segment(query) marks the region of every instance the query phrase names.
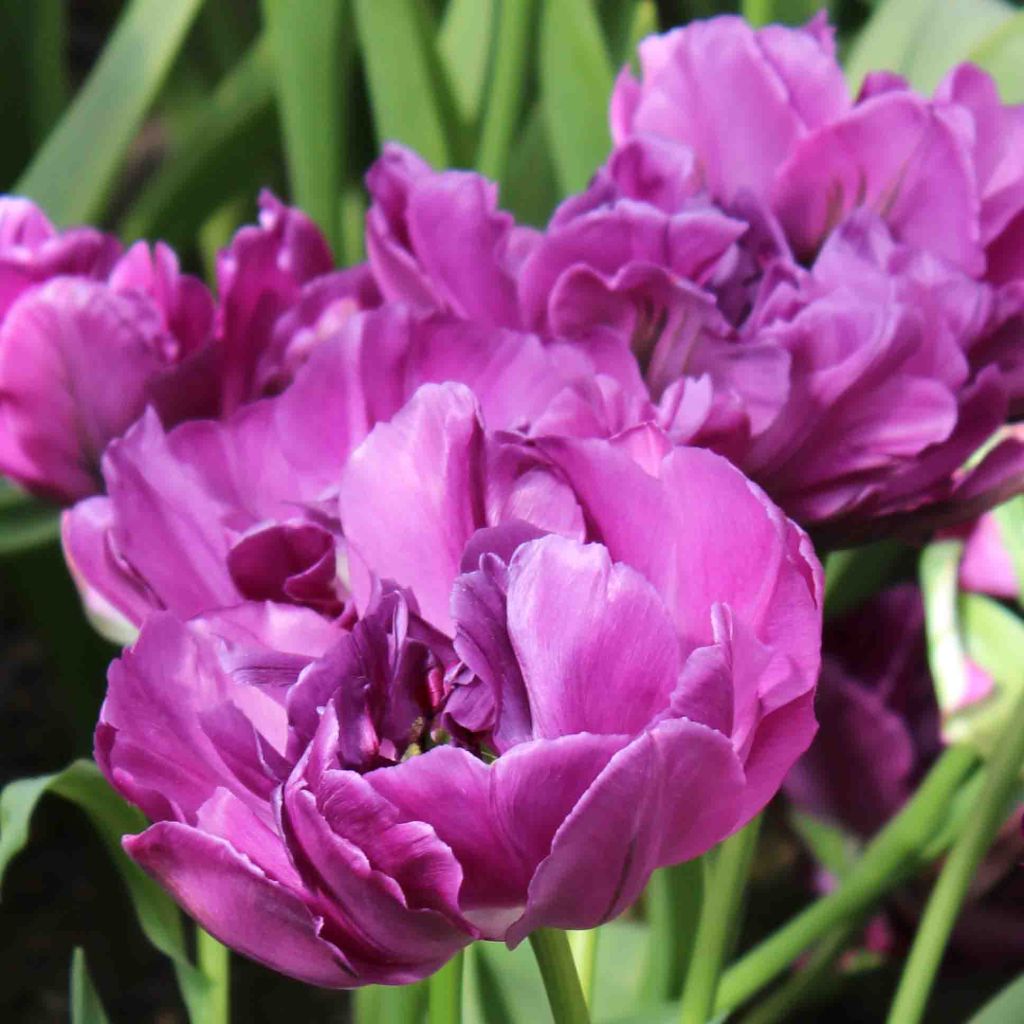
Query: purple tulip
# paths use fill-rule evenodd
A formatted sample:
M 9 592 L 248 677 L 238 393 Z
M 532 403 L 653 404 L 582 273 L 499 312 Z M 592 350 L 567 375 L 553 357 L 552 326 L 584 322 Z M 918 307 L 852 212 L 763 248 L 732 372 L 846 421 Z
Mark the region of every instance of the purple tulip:
M 217 407 L 216 356 L 210 347 L 213 303 L 202 282 L 180 273 L 175 255 L 163 244 L 152 251 L 141 242 L 122 255 L 101 281 L 86 273 L 72 275 L 73 253 L 62 271 L 45 283 L 23 288 L 0 322 L 0 469 L 22 485 L 44 497 L 67 503 L 99 490 L 99 461 L 108 442 L 123 433 L 151 403 L 168 422 L 214 413 Z M 39 252 L 73 246 L 63 235 L 41 243 Z M 94 233 L 83 230 L 85 249 L 96 248 Z
M 994 309 L 991 289 L 930 254 L 895 242 L 881 220 L 863 212 L 850 217 L 829 239 L 810 271 L 777 272 L 777 285 L 767 289 L 746 330 L 752 337 L 787 351 L 792 363 L 789 395 L 768 428 L 755 438 L 738 462 L 753 478 L 762 481 L 785 509 L 827 541 L 845 543 L 884 533 L 922 531 L 971 517 L 1024 487 L 1024 445 L 1007 438 L 972 472 L 960 469 L 1006 420 L 1010 403 L 1007 382 L 998 365 L 973 365 L 972 346 L 988 332 Z
M 635 135 L 653 135 L 683 143 L 696 155 L 698 175 L 714 198 L 729 205 L 744 194 L 767 202 L 778 170 L 801 139 L 844 114 L 850 105 L 842 72 L 836 61 L 833 36 L 822 14 L 800 30 L 774 25 L 754 31 L 743 19 L 728 16 L 702 21 L 644 40 L 638 48 L 642 75 L 638 83 L 626 69 L 620 74 L 611 102 L 611 130 L 617 146 Z
M 14 196 L 0 196 L 0 323 L 18 297 L 31 288 L 59 275 L 104 280 L 121 252 L 120 244 L 115 238 L 86 226 L 58 232 L 40 209 L 28 199 Z
M 503 429 L 465 384 L 427 384 L 356 447 L 342 472 L 339 505 L 354 617 L 331 620 L 306 607 L 250 601 L 185 622 L 167 613 L 149 617 L 136 644 L 114 665 L 96 739 L 96 758 L 112 783 L 156 823 L 125 846 L 215 937 L 274 968 L 316 984 L 343 987 L 423 978 L 476 937 L 517 943 L 536 927 L 589 928 L 615 916 L 636 899 L 654 868 L 696 856 L 748 821 L 771 797 L 815 730 L 812 708 L 819 646 L 821 573 L 807 538 L 729 463 L 710 452 L 612 440 L 533 437 Z
M 473 386 L 491 422 L 502 428 L 525 428 L 547 408 L 553 396 L 576 379 L 592 376 L 592 366 L 575 348 L 543 345 L 534 337 L 509 331 L 496 331 L 391 305 L 376 312 L 346 313 L 330 338 L 315 345 L 294 384 L 279 396 L 248 404 L 221 422 L 197 419 L 167 431 L 152 410 L 108 449 L 102 463 L 106 494 L 81 502 L 65 514 L 63 532 L 67 561 L 94 616 L 116 638 L 128 637 L 152 610 L 167 609 L 184 618 L 244 600 L 272 600 L 311 607 L 330 616 L 342 614 L 348 596 L 335 566 L 344 553 L 335 505 L 338 481 L 347 458 L 377 421 L 389 419 L 424 381 L 460 380 Z

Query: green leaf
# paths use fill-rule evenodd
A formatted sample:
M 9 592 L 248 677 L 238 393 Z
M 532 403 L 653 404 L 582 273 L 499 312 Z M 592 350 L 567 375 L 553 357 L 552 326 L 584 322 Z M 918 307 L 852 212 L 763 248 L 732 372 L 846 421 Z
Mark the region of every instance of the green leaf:
M 561 192 L 567 194 L 581 190 L 606 157 L 610 147 L 607 108 L 613 82 L 613 70 L 597 16 L 590 0 L 546 0 L 543 6 L 540 30 L 540 71 L 541 93 L 548 139 Z
M 969 1020 L 968 1024 L 1017 1024 L 1024 1019 L 1024 973 L 1021 976 L 1001 990 L 996 996 L 987 1003 Z
M 42 502 L 19 490 L 0 477 L 0 558 L 42 546 L 55 540 L 60 534 L 60 509 Z
M 1024 601 L 1024 496 L 1018 496 L 998 507 L 994 512 L 1001 540 L 1009 555 L 1014 568 L 1018 589 L 1018 605 Z
M 479 171 L 489 177 L 501 180 L 505 177 L 511 143 L 520 124 L 533 23 L 535 11 L 535 0 L 519 0 L 515 3 L 502 3 L 498 27 L 492 76 L 476 162 Z
M 541 107 L 537 103 L 528 115 L 510 155 L 507 173 L 504 180 L 501 198 L 502 206 L 511 211 L 520 222 L 539 226 L 545 224 L 558 201 L 558 190 Z
M 860 547 L 830 552 L 825 561 L 825 617 L 840 615 L 857 607 L 881 588 L 896 572 L 908 553 L 908 547 L 895 541 L 885 540 Z
M 597 6 L 607 45 L 614 67 L 633 61 L 637 45 L 641 39 L 658 31 L 658 10 L 654 0 L 601 0 Z
M 274 59 L 276 90 L 284 141 L 284 148 L 293 200 L 318 223 L 335 253 L 339 253 L 340 209 L 344 124 L 345 71 L 351 60 L 351 33 L 347 28 L 347 6 L 344 0 L 263 0 L 264 21 Z
M 791 826 L 813 855 L 816 861 L 839 879 L 844 878 L 855 864 L 860 852 L 861 845 L 855 837 L 838 827 L 811 815 L 799 811 L 791 807 L 788 816 Z
M 362 59 L 364 63 L 378 143 L 395 140 L 414 149 L 436 168 L 451 166 L 455 150 L 454 104 L 436 49 L 432 19 L 422 0 L 353 0 Z
M 997 83 L 1002 100 L 1007 103 L 1018 104 L 1024 102 L 1024 11 L 1004 21 L 972 49 L 967 58 L 991 74 Z
M 993 679 L 993 691 L 984 698 L 956 708 L 947 718 L 945 733 L 952 737 L 968 739 L 985 754 L 990 750 L 1001 729 L 1007 714 L 1024 688 L 1024 621 L 997 601 L 978 594 L 962 594 L 958 602 L 958 615 L 966 654 Z
M 755 26 L 761 26 L 773 23 L 796 25 L 803 24 L 823 8 L 827 10 L 832 4 L 818 0 L 742 0 L 740 7 L 742 15 Z
M 52 219 L 60 225 L 99 220 L 123 158 L 170 67 L 203 0 L 133 0 L 119 20 L 114 33 L 77 96 L 17 184 L 14 191 L 31 197 L 44 207 Z
M 942 4 L 929 0 L 887 0 L 879 4 L 857 38 L 846 63 L 846 76 L 853 90 L 857 90 L 868 72 L 878 69 L 885 69 L 904 74 L 915 88 L 929 93 L 953 65 L 968 58 L 974 48 L 990 37 L 996 29 L 1013 18 L 1014 8 L 1002 0 L 943 0 Z
M 76 946 L 72 958 L 70 980 L 70 1016 L 71 1024 L 109 1024 L 109 1020 L 88 971 L 83 949 Z
M 126 886 L 142 930 L 151 943 L 173 961 L 182 994 L 194 1020 L 200 1020 L 209 985 L 205 977 L 191 962 L 186 949 L 181 914 L 171 898 L 128 857 L 120 847 L 123 835 L 141 832 L 147 824 L 139 811 L 127 804 L 109 785 L 93 762 L 79 759 L 59 773 L 13 781 L 0 792 L 0 883 L 9 863 L 27 844 L 31 817 L 38 802 L 47 792 L 57 795 L 73 803 L 85 812 L 111 857 Z
M 260 156 L 274 151 L 276 140 L 276 117 L 273 102 L 273 75 L 269 41 L 261 37 L 223 80 L 203 105 L 186 131 L 175 141 L 168 157 L 127 213 L 118 230 L 129 241 L 144 237 L 161 237 L 176 245 L 188 245 L 204 222 L 226 202 L 250 186 L 255 187 L 261 172 Z
M 444 64 L 456 109 L 463 123 L 475 129 L 481 117 L 486 92 L 488 69 L 491 62 L 499 0 L 450 0 L 446 8 L 437 41 L 437 47 Z M 505 2 L 500 5 L 503 13 L 505 8 L 519 5 Z M 523 6 L 531 6 L 531 0 L 522 0 Z

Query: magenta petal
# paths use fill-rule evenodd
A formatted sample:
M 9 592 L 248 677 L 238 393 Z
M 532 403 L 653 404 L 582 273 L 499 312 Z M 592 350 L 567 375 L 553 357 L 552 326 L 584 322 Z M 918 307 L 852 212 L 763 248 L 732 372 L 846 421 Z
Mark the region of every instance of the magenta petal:
M 160 822 L 138 836 L 126 838 L 124 845 L 129 855 L 166 888 L 204 928 L 222 942 L 265 965 L 309 983 L 329 987 L 349 987 L 359 983 L 340 950 L 318 936 L 319 923 L 299 895 L 272 879 L 223 839 L 177 823 Z
M 340 491 L 341 520 L 350 548 L 380 577 L 411 588 L 426 620 L 446 631 L 450 631 L 449 597 L 466 543 L 477 527 L 484 525 L 479 475 L 483 438 L 474 397 L 465 386 L 451 385 L 424 385 L 391 422 L 378 424 L 364 443 L 354 452 L 343 475 Z M 369 596 L 368 585 L 353 581 L 358 599 L 365 604 Z
M 123 433 L 145 408 L 149 387 L 168 364 L 167 338 L 154 307 L 142 297 L 119 296 L 100 284 L 63 277 L 24 296 L 7 315 L 0 330 L 0 468 L 24 485 L 46 496 L 67 502 L 99 491 L 97 473 L 100 457 L 108 442 Z
M 605 548 L 552 536 L 520 546 L 509 566 L 507 609 L 509 638 L 517 656 L 528 697 L 534 737 L 548 739 L 572 733 L 635 734 L 667 706 L 679 672 L 679 647 L 674 625 L 655 590 L 637 571 L 624 564 L 613 564 Z M 620 695 L 630 693 L 625 704 Z
M 774 27 L 756 31 L 739 18 L 718 17 L 646 39 L 640 46 L 642 81 L 638 87 L 628 79 L 620 79 L 611 105 L 616 142 L 621 143 L 628 133 L 650 133 L 680 140 L 696 152 L 712 195 L 730 202 L 744 189 L 765 198 L 775 172 L 795 142 L 808 131 L 840 115 L 848 104 L 845 86 L 829 42 L 813 30 L 796 31 Z
M 531 881 L 526 912 L 507 932 L 508 945 L 515 945 L 537 927 L 592 928 L 615 916 L 636 900 L 654 869 L 694 857 L 710 848 L 738 826 L 743 775 L 728 739 L 713 730 L 684 719 L 665 721 L 633 740 L 610 761 L 558 830 L 550 851 Z
M 964 123 L 950 112 L 939 111 L 909 92 L 888 92 L 857 106 L 848 114 L 799 142 L 780 172 L 773 191 L 773 206 L 797 252 L 805 255 L 814 253 L 825 237 L 840 220 L 859 206 L 867 206 L 882 215 L 900 239 L 939 254 L 971 275 L 984 270 L 978 224 L 979 207 Z

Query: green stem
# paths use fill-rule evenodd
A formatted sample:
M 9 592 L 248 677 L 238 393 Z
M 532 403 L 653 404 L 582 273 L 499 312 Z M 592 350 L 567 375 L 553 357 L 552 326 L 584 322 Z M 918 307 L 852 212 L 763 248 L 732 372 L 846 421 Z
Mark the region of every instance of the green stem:
M 694 944 L 697 954 L 692 958 L 687 972 L 680 1011 L 681 1024 L 705 1024 L 711 1018 L 722 967 L 737 933 L 737 923 L 743 900 L 743 894 L 759 832 L 761 819 L 760 815 L 723 843 L 712 856 L 704 855 L 705 884 L 704 897 Z
M 864 913 L 887 892 L 920 866 L 922 852 L 944 825 L 957 789 L 977 764 L 977 755 L 965 746 L 948 747 L 904 809 L 879 833 L 847 876 L 834 891 L 813 904 L 748 953 L 723 974 L 714 1009 L 719 1013 L 732 1009 L 749 999 L 788 967 L 797 956 L 838 926 Z M 942 851 L 932 848 L 936 856 Z
M 580 981 L 581 988 L 588 1007 L 593 1005 L 594 986 L 596 979 L 596 970 L 599 934 L 599 929 L 595 928 L 584 931 L 575 931 L 568 933 L 569 942 Z
M 210 983 L 210 987 L 204 1009 L 202 1024 L 227 1024 L 230 1020 L 230 950 L 202 929 L 197 927 L 196 934 L 196 945 L 198 966 Z
M 462 1019 L 462 999 L 464 955 L 461 951 L 428 980 L 428 1024 L 459 1024 Z
M 859 919 L 852 925 L 841 925 L 817 947 L 807 963 L 800 966 L 786 982 L 755 1006 L 741 1019 L 740 1024 L 777 1024 L 791 1019 L 793 1012 L 819 990 L 831 978 L 833 965 L 846 948 L 860 923 Z
M 494 70 L 476 158 L 477 169 L 485 176 L 499 180 L 505 176 L 512 140 L 519 123 L 525 91 L 524 86 L 535 0 L 501 0 L 499 21 L 494 52 Z
M 700 858 L 656 871 L 647 888 L 647 915 L 649 923 L 649 946 L 643 988 L 650 1002 L 674 1001 L 680 997 L 693 950 L 703 891 L 703 866 Z
M 553 1018 L 555 1024 L 589 1024 L 590 1018 L 566 933 L 555 929 L 540 929 L 530 934 L 529 939 L 542 976 Z
M 953 847 L 933 891 L 919 927 L 890 1012 L 889 1024 L 915 1024 L 922 1018 L 949 936 L 978 865 L 992 844 L 1010 809 L 1024 758 L 1024 696 L 1014 708 L 985 772 L 984 787 L 971 817 Z

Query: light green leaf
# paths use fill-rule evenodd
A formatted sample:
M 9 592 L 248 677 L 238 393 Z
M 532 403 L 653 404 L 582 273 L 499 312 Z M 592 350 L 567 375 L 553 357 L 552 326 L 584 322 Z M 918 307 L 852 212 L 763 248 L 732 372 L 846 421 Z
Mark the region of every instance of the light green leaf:
M 1024 12 L 1019 12 L 999 25 L 975 46 L 968 55 L 967 59 L 983 68 L 993 76 L 997 83 L 1002 101 L 1017 104 L 1024 102 Z
M 1018 605 L 1024 601 L 1024 496 L 1018 496 L 998 507 L 994 512 L 1001 540 L 1009 555 L 1015 572 L 1018 588 Z
M 361 54 L 364 64 L 378 143 L 395 140 L 414 149 L 436 168 L 451 166 L 455 152 L 454 104 L 435 45 L 435 31 L 430 13 L 421 0 L 353 0 Z
M 13 781 L 0 792 L 0 883 L 9 863 L 27 844 L 31 817 L 38 802 L 48 792 L 75 803 L 86 814 L 104 844 L 125 884 L 142 930 L 151 943 L 173 961 L 182 994 L 194 1020 L 200 1020 L 209 985 L 205 977 L 191 962 L 186 949 L 181 914 L 169 896 L 126 856 L 120 845 L 123 835 L 142 831 L 147 825 L 140 812 L 126 803 L 109 785 L 93 762 L 79 759 L 59 773 Z
M 0 477 L 0 557 L 32 549 L 52 542 L 60 535 L 60 512 L 57 508 L 37 500 L 10 485 Z
M 76 946 L 72 958 L 70 980 L 70 1014 L 71 1024 L 109 1024 L 109 1019 L 103 1007 L 88 971 L 83 949 Z
M 203 0 L 133 0 L 119 20 L 114 32 L 80 91 L 13 190 L 39 202 L 59 225 L 99 220 L 121 163 L 163 81 Z
M 947 720 L 944 732 L 970 741 L 984 753 L 989 752 L 1010 710 L 1024 687 L 1024 621 L 997 601 L 978 594 L 962 594 L 958 602 L 958 613 L 966 654 L 993 679 L 993 691 L 984 698 L 959 708 Z
M 351 61 L 352 36 L 345 0 L 263 0 L 264 21 L 274 60 L 277 98 L 284 138 L 284 148 L 293 200 L 319 224 L 334 252 L 338 253 L 340 225 L 339 210 L 344 142 L 344 103 L 347 67 Z
M 1024 1018 L 1024 974 L 1001 990 L 1001 991 L 970 1019 L 969 1024 L 1019 1024 Z
M 918 0 L 887 0 L 878 6 L 856 39 L 846 63 L 846 75 L 852 89 L 857 91 L 868 71 L 884 69 L 900 73 L 917 89 L 930 93 L 952 66 L 968 58 L 972 50 L 1013 17 L 1014 9 L 1003 0 Z
M 532 27 L 536 7 L 535 0 L 518 0 L 517 3 L 502 3 L 498 26 L 492 74 L 476 163 L 477 168 L 483 174 L 494 179 L 505 180 L 510 147 L 521 119 Z
M 217 87 L 198 112 L 188 129 L 176 140 L 167 159 L 136 200 L 119 226 L 125 240 L 159 237 L 179 245 L 191 242 L 202 223 L 226 202 L 246 188 L 255 188 L 261 165 L 258 156 L 274 151 L 276 139 L 276 118 L 273 103 L 273 79 L 269 41 L 261 37 Z
M 548 140 L 561 192 L 567 194 L 581 190 L 607 156 L 610 146 L 607 110 L 613 82 L 613 69 L 595 10 L 589 0 L 547 0 L 543 5 L 540 29 L 540 77 L 543 108 Z
M 497 0 L 449 0 L 438 35 L 437 47 L 444 64 L 458 114 L 464 124 L 474 127 L 478 124 L 483 108 L 489 66 L 492 60 L 494 36 L 499 3 L 502 8 L 520 6 Z M 530 0 L 521 0 L 523 6 L 530 6 Z

